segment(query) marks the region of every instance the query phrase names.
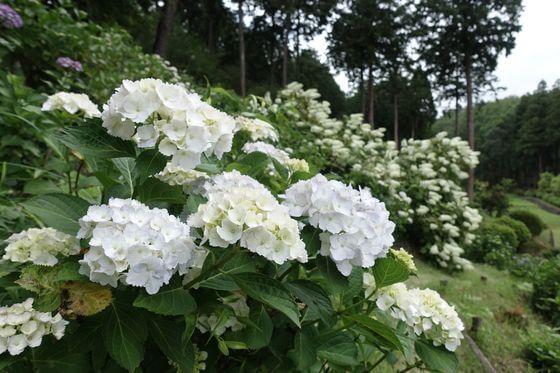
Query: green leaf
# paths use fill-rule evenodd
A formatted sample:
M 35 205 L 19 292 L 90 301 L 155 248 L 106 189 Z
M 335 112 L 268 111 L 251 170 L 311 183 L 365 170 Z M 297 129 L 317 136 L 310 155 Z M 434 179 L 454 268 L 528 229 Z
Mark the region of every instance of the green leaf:
M 102 335 L 105 347 L 113 359 L 124 368 L 130 371 L 134 371 L 140 364 L 144 356 L 144 342 L 146 341 L 148 333 L 146 322 L 142 313 L 127 305 L 119 302 L 112 302 L 105 312 L 105 316 L 102 329 Z
M 389 257 L 377 259 L 374 266 L 372 270 L 375 280 L 377 288 L 381 288 L 396 283 L 405 281 L 409 275 L 409 271 L 406 265 L 402 261 Z
M 115 158 L 111 160 L 123 177 L 125 182 L 129 189 L 129 196 L 127 197 L 132 197 L 134 190 L 134 178 L 135 178 L 133 174 L 135 166 L 135 159 L 128 157 L 123 157 L 119 158 Z
M 356 344 L 351 337 L 343 333 L 340 333 L 330 337 L 317 348 L 317 355 L 322 358 L 325 359 L 334 364 L 344 366 L 352 366 L 358 364 L 357 358 L 358 352 Z
M 71 352 L 66 348 L 61 347 L 61 345 L 56 343 L 47 344 L 43 341 L 45 344 L 33 350 L 33 354 L 31 354 L 31 361 L 34 367 L 33 372 L 58 373 L 81 373 L 89 371 L 89 363 L 88 354 L 83 352 Z
M 187 201 L 185 207 L 186 212 L 190 215 L 190 214 L 194 213 L 199 210 L 198 209 L 199 206 L 207 201 L 206 198 L 200 195 L 196 194 L 191 194 L 187 199 Z
M 353 321 L 364 327 L 374 334 L 379 341 L 388 347 L 395 349 L 402 350 L 403 349 L 401 344 L 393 329 L 382 323 L 366 315 L 358 314 L 345 317 L 345 319 Z
M 238 290 L 239 288 L 236 283 L 231 277 L 231 275 L 256 271 L 256 264 L 254 259 L 246 252 L 240 252 L 224 264 L 218 273 L 218 271 L 211 275 L 205 280 L 199 283 L 200 287 L 218 290 L 231 291 Z M 215 261 L 215 257 L 208 256 L 204 264 L 202 271 L 204 271 L 208 268 L 213 265 Z M 227 255 L 225 252 L 223 255 Z
M 289 318 L 294 324 L 300 327 L 299 312 L 296 304 L 287 290 L 283 287 L 281 283 L 266 276 L 255 273 L 240 273 L 232 276 L 240 289 L 256 300 L 266 305 L 279 311 Z
M 87 277 L 79 273 L 79 269 L 80 267 L 79 263 L 75 262 L 69 262 L 62 263 L 58 271 L 56 281 L 82 281 L 87 280 Z
M 140 201 L 147 204 L 154 203 L 158 203 L 181 204 L 185 203 L 185 196 L 180 186 L 171 186 L 157 179 L 150 178 L 138 187 L 138 197 Z
M 167 158 L 163 155 L 156 149 L 148 149 L 140 153 L 137 158 L 133 174 L 137 177 L 139 183 L 143 183 L 147 178 L 154 175 L 163 170 L 167 162 Z
M 418 355 L 426 365 L 429 368 L 436 371 L 445 373 L 450 372 L 457 372 L 458 364 L 458 360 L 455 354 L 447 350 L 443 346 L 436 347 L 429 343 L 418 339 L 415 343 L 415 350 Z
M 56 138 L 58 139 L 71 149 L 74 149 L 87 156 L 102 158 L 135 157 L 135 147 L 131 141 L 125 141 L 119 138 L 109 135 L 105 129 L 100 126 L 89 123 L 86 125 L 67 127 L 56 134 Z
M 195 312 L 197 307 L 196 302 L 189 292 L 181 287 L 176 287 L 166 286 L 161 288 L 159 292 L 153 295 L 149 295 L 142 290 L 134 301 L 133 306 L 143 308 L 151 312 L 163 315 L 183 315 Z
M 318 253 L 321 247 L 321 242 L 319 236 L 321 231 L 317 228 L 308 225 L 304 227 L 301 233 L 301 237 L 306 246 L 306 250 L 309 256 L 313 256 Z
M 289 170 L 281 163 L 276 159 L 271 157 L 272 162 L 275 169 L 278 173 L 282 179 L 287 180 L 289 176 Z
M 326 325 L 330 325 L 332 322 L 332 318 L 334 314 L 334 310 L 332 304 L 325 291 L 319 285 L 307 280 L 298 280 L 293 282 L 284 284 L 294 296 L 304 302 L 308 306 L 309 311 L 319 316 Z
M 288 357 L 295 363 L 297 371 L 305 371 L 313 365 L 317 359 L 317 352 L 314 346 L 312 336 L 311 337 L 307 331 L 307 327 L 296 333 L 294 340 L 294 348 L 288 352 Z
M 185 340 L 182 338 L 182 334 L 185 327 L 182 323 L 178 323 L 162 318 L 157 318 L 150 321 L 149 331 L 151 336 L 159 348 L 167 357 L 170 360 L 179 366 L 182 372 L 193 372 L 195 361 L 194 350 L 192 344 L 189 340 Z
M 363 274 L 364 270 L 360 267 L 353 267 L 352 271 L 348 277 L 347 276 L 348 281 L 348 285 L 346 289 L 342 293 L 342 297 L 345 304 L 352 304 L 355 297 L 361 294 L 363 295 Z
M 335 264 L 329 257 L 318 255 L 316 259 L 318 268 L 320 272 L 325 279 L 327 283 L 334 293 L 339 293 L 344 291 L 348 285 L 348 279 L 340 273 Z
M 61 194 L 47 194 L 35 197 L 27 201 L 22 204 L 25 209 L 39 218 L 44 223 L 48 226 L 69 234 L 74 235 L 78 232 L 79 228 L 78 220 L 86 214 L 90 204 L 86 201 L 78 197 Z
M 267 154 L 260 152 L 251 152 L 238 160 L 238 164 L 250 166 L 247 172 L 250 176 L 255 176 L 266 168 L 270 163 L 271 159 Z
M 248 349 L 247 345 L 245 343 L 238 341 L 224 341 L 225 345 L 230 349 L 238 350 L 243 349 Z
M 262 305 L 258 305 L 252 308 L 249 317 L 252 322 L 247 324 L 245 328 L 240 333 L 241 337 L 238 339 L 244 340 L 249 348 L 256 350 L 268 346 L 271 340 L 273 332 L 273 323 L 265 309 Z

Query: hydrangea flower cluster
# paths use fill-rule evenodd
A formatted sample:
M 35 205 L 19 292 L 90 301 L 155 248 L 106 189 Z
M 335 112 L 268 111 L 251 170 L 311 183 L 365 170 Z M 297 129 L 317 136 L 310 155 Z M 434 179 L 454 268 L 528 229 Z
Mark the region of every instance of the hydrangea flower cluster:
M 368 268 L 373 266 L 377 258 L 386 256 L 387 252 L 394 241 L 392 234 L 396 225 L 389 220 L 389 213 L 382 202 L 372 197 L 371 193 L 366 189 L 356 190 L 338 181 L 330 181 L 320 174 L 308 180 L 301 181 L 293 185 L 286 191 L 283 205 L 287 207 L 291 215 L 295 217 L 308 217 L 309 224 L 324 231 L 319 235 L 322 243 L 320 255 L 328 256 L 334 261 L 339 271 L 346 276 L 350 274 L 354 265 Z
M 57 256 L 66 256 L 78 254 L 80 250 L 79 240 L 72 236 L 56 230 L 52 228 L 31 228 L 19 233 L 13 234 L 6 240 L 7 245 L 3 259 L 15 262 L 31 262 L 36 265 L 53 266 L 58 263 Z
M 264 186 L 248 176 L 242 175 L 237 172 L 231 172 L 218 175 L 204 187 L 207 199 L 206 203 L 199 205 L 198 210 L 188 218 L 189 224 L 194 227 L 204 229 L 202 243 L 209 241 L 211 246 L 225 248 L 238 242 L 240 246 L 260 255 L 278 264 L 282 264 L 288 260 L 297 260 L 301 262 L 307 262 L 307 254 L 304 244 L 299 235 L 298 223 L 291 218 L 286 207 L 280 205 L 274 197 Z
M 250 135 L 251 141 L 264 140 L 269 140 L 274 142 L 278 141 L 278 133 L 271 124 L 260 119 L 256 118 L 250 118 L 243 116 L 239 116 L 235 119 L 236 121 L 236 131 L 247 131 Z
M 190 236 L 190 228 L 164 209 L 151 209 L 135 200 L 112 198 L 107 205 L 90 206 L 86 215 L 80 219 L 79 238 L 89 238 L 89 250 L 80 261 L 80 273 L 88 276 L 91 281 L 116 287 L 119 279 L 125 284 L 145 288 L 148 294 L 156 294 L 162 286 L 168 283 L 175 272 L 186 273 L 193 259 L 193 252 L 196 247 Z
M 205 103 L 196 93 L 189 93 L 180 85 L 168 84 L 156 79 L 143 79 L 138 81 L 125 80 L 112 96 L 104 108 L 102 115 L 103 125 L 111 135 L 127 140 L 133 139 L 140 148 L 158 147 L 160 153 L 171 157 L 171 163 L 186 170 L 192 170 L 200 163 L 202 154 L 209 156 L 213 154 L 220 158 L 226 152 L 230 151 L 235 127 L 235 119 Z
M 56 61 L 57 65 L 58 65 L 66 69 L 70 69 L 78 72 L 83 71 L 83 67 L 81 63 L 68 57 L 66 57 L 60 56 L 62 57 L 58 57 Z
M 0 22 L 4 28 L 21 28 L 24 24 L 22 19 L 20 15 L 12 8 L 6 4 L 0 4 Z
M 81 111 L 85 117 L 88 118 L 101 117 L 101 113 L 98 108 L 90 99 L 86 94 L 81 94 L 65 92 L 59 92 L 51 96 L 50 95 L 44 103 L 41 110 L 46 111 L 63 110 L 71 114 L 74 114 Z
M 290 158 L 290 155 L 285 151 L 277 148 L 270 144 L 262 142 L 245 143 L 242 149 L 245 153 L 257 152 L 261 152 L 266 154 L 274 158 L 292 172 L 302 171 L 305 172 L 309 172 L 309 165 L 305 160 L 293 158 Z
M 413 259 L 414 259 L 412 255 L 402 248 L 398 249 L 400 250 L 391 249 L 390 251 L 393 256 L 398 260 L 405 264 L 410 273 L 415 273 L 417 272 L 417 268 L 415 264 Z
M 216 336 L 221 336 L 228 328 L 235 332 L 243 329 L 246 326 L 237 319 L 249 317 L 250 310 L 246 302 L 246 298 L 235 293 L 224 298 L 220 298 L 220 301 L 227 306 L 227 311 L 219 315 L 213 313 L 209 315 L 203 314 L 198 316 L 197 323 L 197 327 L 201 333 L 205 333 L 209 332 Z
M 39 312 L 33 309 L 33 299 L 29 298 L 21 303 L 14 304 L 8 307 L 0 307 L 0 355 L 7 351 L 12 355 L 18 355 L 24 351 L 26 347 L 37 347 L 41 344 L 43 336 L 51 334 L 57 339 L 62 339 L 68 321 L 64 320 L 60 314 L 53 316 L 47 312 Z
M 198 191 L 200 186 L 208 179 L 208 175 L 204 172 L 193 170 L 186 170 L 180 167 L 176 166 L 169 162 L 168 162 L 163 170 L 154 176 L 164 182 L 170 185 L 177 186 L 175 185 L 183 186 L 185 191 Z
M 464 326 L 455 309 L 446 302 L 437 292 L 430 289 L 408 289 L 404 283 L 399 283 L 378 289 L 377 294 L 376 303 L 380 310 L 387 311 L 394 318 L 405 322 L 413 333 L 414 332 L 417 336 L 422 334 L 431 341 L 436 346 L 444 345 L 448 351 L 454 351 L 460 346 L 463 335 Z
M 402 182 L 410 192 L 413 200 L 412 207 L 417 228 L 425 239 L 424 251 L 434 258 L 440 266 L 452 269 L 462 269 L 471 267 L 467 259 L 462 258 L 463 246 L 472 242 L 475 236 L 473 232 L 477 230 L 480 225 L 482 218 L 476 209 L 470 207 L 468 198 L 462 187 L 462 182 L 468 175 L 466 170 L 475 167 L 478 161 L 478 153 L 471 150 L 467 143 L 459 138 L 448 138 L 444 131 L 431 139 L 423 140 L 403 140 L 399 161 L 407 176 Z

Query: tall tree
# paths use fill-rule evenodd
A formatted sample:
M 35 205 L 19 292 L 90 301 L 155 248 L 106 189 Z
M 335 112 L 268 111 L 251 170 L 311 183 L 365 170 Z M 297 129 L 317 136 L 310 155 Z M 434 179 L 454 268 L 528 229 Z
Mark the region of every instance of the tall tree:
M 169 37 L 171 33 L 175 16 L 178 6 L 179 0 L 166 0 L 158 25 L 153 49 L 154 53 L 158 54 L 165 59 L 166 56 L 166 50 Z
M 475 78 L 496 70 L 497 60 L 500 53 L 509 54 L 515 45 L 515 33 L 521 29 L 519 22 L 520 14 L 522 9 L 521 0 L 458 0 L 454 1 L 442 0 L 417 0 L 415 12 L 425 32 L 422 38 L 421 48 L 422 54 L 428 65 L 441 69 L 446 72 L 460 70 L 464 78 L 466 95 L 467 136 L 470 147 L 474 149 L 473 100 Z M 474 170 L 470 170 L 467 186 L 468 195 L 472 199 L 474 192 Z
M 238 23 L 239 45 L 239 53 L 240 75 L 240 93 L 243 98 L 246 93 L 246 75 L 245 56 L 244 23 L 243 0 L 238 0 Z

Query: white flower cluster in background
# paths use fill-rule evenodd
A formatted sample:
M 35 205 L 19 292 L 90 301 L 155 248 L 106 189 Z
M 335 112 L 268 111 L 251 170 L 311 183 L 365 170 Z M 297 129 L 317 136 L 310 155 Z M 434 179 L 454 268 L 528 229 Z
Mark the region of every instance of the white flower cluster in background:
M 82 94 L 66 92 L 59 92 L 50 96 L 49 96 L 42 106 L 41 110 L 46 111 L 63 110 L 71 114 L 76 114 L 77 112 L 81 112 L 85 118 L 101 117 L 101 113 L 96 104 L 94 104 L 86 94 Z
M 305 160 L 293 158 L 290 158 L 290 156 L 286 151 L 279 149 L 272 145 L 267 143 L 261 142 L 245 143 L 242 149 L 245 153 L 257 152 L 261 152 L 266 154 L 275 159 L 287 168 L 289 171 L 294 172 L 301 171 L 305 172 L 309 172 L 309 165 Z
M 282 264 L 288 260 L 297 260 L 301 262 L 307 262 L 307 254 L 304 244 L 299 235 L 298 223 L 291 218 L 286 207 L 281 206 L 271 193 L 261 184 L 247 176 L 242 175 L 237 172 L 219 174 L 205 186 L 207 202 L 198 206 L 198 211 L 191 215 L 188 220 L 190 225 L 204 230 L 202 243 L 209 241 L 211 246 L 225 248 L 238 242 L 240 246 L 260 255 L 278 264 Z
M 133 139 L 141 148 L 158 146 L 159 151 L 166 156 L 171 156 L 171 163 L 186 170 L 192 170 L 200 163 L 202 154 L 209 156 L 213 154 L 220 158 L 226 152 L 230 151 L 235 127 L 235 119 L 202 101 L 196 93 L 188 93 L 182 86 L 164 83 L 156 79 L 143 79 L 138 81 L 125 80 L 108 101 L 102 113 L 103 125 L 111 135 L 127 140 Z
M 165 210 L 156 208 L 151 209 L 136 200 L 112 198 L 107 205 L 90 206 L 86 215 L 80 219 L 81 230 L 77 233 L 79 238 L 89 238 L 89 250 L 81 261 L 80 273 L 88 276 L 91 281 L 116 287 L 119 279 L 125 284 L 145 288 L 148 294 L 156 294 L 162 286 L 168 283 L 175 272 L 186 273 L 191 263 L 196 246 L 190 236 L 190 228 Z
M 11 355 L 17 355 L 21 353 L 28 347 L 38 347 L 42 342 L 42 338 L 46 335 L 52 334 L 56 339 L 62 339 L 68 321 L 64 320 L 60 314 L 53 316 L 48 312 L 39 312 L 33 308 L 33 299 L 29 297 L 26 301 L 6 307 L 0 307 L 0 355 L 7 351 Z
M 264 140 L 269 140 L 274 142 L 278 141 L 278 133 L 271 124 L 260 119 L 256 118 L 250 118 L 243 116 L 239 116 L 235 119 L 236 123 L 236 131 L 247 131 L 250 135 L 251 141 Z
M 479 228 L 482 218 L 476 209 L 469 206 L 470 202 L 463 188 L 462 182 L 468 175 L 467 171 L 478 163 L 478 153 L 471 150 L 467 142 L 458 138 L 448 138 L 444 131 L 431 139 L 421 140 L 403 140 L 399 160 L 402 169 L 406 175 L 402 182 L 411 195 L 413 201 L 412 206 L 416 226 L 425 239 L 424 252 L 433 257 L 440 266 L 452 269 L 466 269 L 470 268 L 470 262 L 462 257 L 464 251 L 463 246 L 471 243 L 475 237 L 473 232 Z
M 37 265 L 52 266 L 56 265 L 58 262 L 57 256 L 67 257 L 66 256 L 78 254 L 80 250 L 79 240 L 72 236 L 56 230 L 52 228 L 31 228 L 19 233 L 13 234 L 5 241 L 7 245 L 3 259 L 15 262 L 30 262 Z
M 308 217 L 309 224 L 322 230 L 320 236 L 322 244 L 320 254 L 332 258 L 341 273 L 346 276 L 350 274 L 353 266 L 368 268 L 373 266 L 377 258 L 386 256 L 387 252 L 394 241 L 392 234 L 396 225 L 389 220 L 389 213 L 382 202 L 372 197 L 368 189 L 356 190 L 338 181 L 330 181 L 320 174 L 311 179 L 299 182 L 293 185 L 286 191 L 283 205 L 287 207 L 291 215 L 295 217 Z
M 213 313 L 209 315 L 203 314 L 198 316 L 197 323 L 197 327 L 201 333 L 205 333 L 209 332 L 216 336 L 222 335 L 228 328 L 235 332 L 241 330 L 246 326 L 237 319 L 240 318 L 248 318 L 249 316 L 250 310 L 246 302 L 246 298 L 244 296 L 234 293 L 224 298 L 220 298 L 220 301 L 228 307 L 223 313 L 219 314 Z
M 448 351 L 454 351 L 460 346 L 463 335 L 464 326 L 455 309 L 446 302 L 437 292 L 430 289 L 408 289 L 404 283 L 397 283 L 377 290 L 376 299 L 376 303 L 380 310 L 384 311 L 388 311 L 391 316 L 396 319 L 405 322 L 408 326 L 410 331 L 418 335 L 422 334 L 431 341 L 436 346 L 444 345 Z
M 156 178 L 170 185 L 177 186 L 182 186 L 187 191 L 194 190 L 198 190 L 198 186 L 200 186 L 208 179 L 208 175 L 204 172 L 193 170 L 186 170 L 180 167 L 176 166 L 169 162 L 168 162 L 162 171 L 155 175 Z

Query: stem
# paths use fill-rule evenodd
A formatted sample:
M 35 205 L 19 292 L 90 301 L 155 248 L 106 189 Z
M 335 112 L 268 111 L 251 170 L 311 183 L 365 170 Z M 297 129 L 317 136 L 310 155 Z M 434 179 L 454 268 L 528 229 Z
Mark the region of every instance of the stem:
M 339 315 L 351 309 L 368 301 L 375 295 L 377 289 L 375 289 L 368 297 L 363 299 L 358 302 L 351 305 L 346 308 L 341 310 L 337 312 L 337 315 Z
M 224 255 L 220 260 L 215 263 L 209 268 L 198 276 L 186 284 L 183 288 L 189 289 L 194 285 L 207 279 L 211 274 L 213 272 L 217 269 L 222 267 L 223 265 L 240 251 L 240 246 L 236 245 L 231 251 L 228 255 Z
M 298 263 L 296 262 L 292 262 L 289 268 L 282 273 L 277 279 L 278 281 L 282 281 L 286 276 L 296 268 L 298 267 Z
M 380 363 L 384 361 L 387 356 L 387 355 L 385 352 L 382 357 L 374 363 L 370 369 L 370 371 L 373 371 Z
M 399 373 L 404 373 L 409 371 L 413 369 L 422 365 L 423 364 L 421 360 L 419 361 L 418 361 L 413 365 L 406 368 L 398 372 Z
M 75 179 L 74 186 L 74 190 L 76 194 L 77 196 L 78 194 L 78 185 L 80 174 L 81 171 L 84 165 L 84 161 L 82 160 L 81 160 L 78 167 L 76 172 L 77 172 Z
M 67 172 L 66 175 L 67 175 L 68 189 L 69 194 L 73 194 L 72 182 L 70 172 Z

